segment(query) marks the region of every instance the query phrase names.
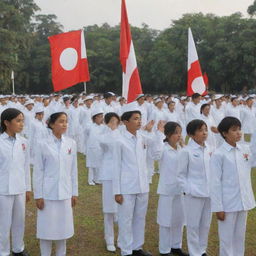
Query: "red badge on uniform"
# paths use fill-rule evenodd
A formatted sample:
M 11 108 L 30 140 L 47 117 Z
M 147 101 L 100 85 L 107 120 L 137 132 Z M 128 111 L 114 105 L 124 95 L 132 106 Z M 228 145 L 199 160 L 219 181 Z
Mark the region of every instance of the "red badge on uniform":
M 24 143 L 22 143 L 22 148 L 24 152 L 26 149 L 26 147 Z
M 72 148 L 68 149 L 68 154 L 71 154 L 71 149 Z
M 246 162 L 247 161 L 249 160 L 249 154 L 243 154 L 243 156 Z

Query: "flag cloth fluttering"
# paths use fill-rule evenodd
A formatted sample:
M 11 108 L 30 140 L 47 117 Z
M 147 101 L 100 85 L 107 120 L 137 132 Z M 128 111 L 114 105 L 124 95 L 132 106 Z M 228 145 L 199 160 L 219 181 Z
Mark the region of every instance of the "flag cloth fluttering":
M 190 96 L 194 94 L 194 93 L 198 93 L 202 95 L 206 95 L 207 93 L 206 86 L 203 77 L 199 60 L 196 48 L 191 29 L 189 27 L 188 34 L 188 71 L 187 92 L 187 96 Z
M 122 0 L 121 15 L 121 20 L 120 43 L 120 60 L 122 67 L 122 74 L 123 78 L 122 89 L 122 96 L 126 98 L 128 103 L 134 101 L 138 94 L 142 94 L 142 90 L 139 73 L 137 66 L 136 58 L 130 28 L 126 7 L 125 0 Z
M 54 91 L 59 91 L 65 89 L 74 85 L 81 82 L 86 82 L 90 80 L 89 70 L 88 65 L 84 35 L 83 29 L 82 30 L 74 31 L 60 34 L 49 37 L 52 61 L 52 79 Z

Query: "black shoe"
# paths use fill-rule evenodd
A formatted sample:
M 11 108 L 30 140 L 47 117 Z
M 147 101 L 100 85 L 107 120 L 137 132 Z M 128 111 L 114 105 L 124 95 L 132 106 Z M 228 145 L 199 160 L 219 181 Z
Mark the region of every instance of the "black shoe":
M 182 249 L 178 248 L 173 248 L 172 247 L 171 252 L 173 255 L 182 256 L 189 256 L 189 254 L 182 251 Z
M 207 254 L 205 253 L 203 253 L 202 256 L 207 256 Z
M 12 255 L 15 256 L 29 256 L 28 252 L 25 250 L 24 251 L 19 253 L 14 253 L 13 251 Z
M 172 254 L 171 253 L 163 254 L 160 253 L 160 256 L 172 256 Z
M 148 252 L 144 251 L 141 249 L 139 250 L 133 250 L 133 254 L 131 255 L 136 256 L 152 256 L 152 254 Z

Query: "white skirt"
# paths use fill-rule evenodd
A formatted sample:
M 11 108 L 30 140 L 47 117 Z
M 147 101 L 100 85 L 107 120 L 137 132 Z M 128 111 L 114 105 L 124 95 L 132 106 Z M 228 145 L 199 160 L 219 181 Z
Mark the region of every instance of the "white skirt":
M 115 200 L 115 198 L 113 192 L 113 185 L 111 180 L 107 181 L 102 181 L 102 197 L 103 213 L 117 213 L 117 204 Z
M 184 211 L 183 196 L 181 195 L 172 196 L 160 195 L 159 197 L 157 213 L 157 222 L 160 226 L 169 227 L 179 227 L 183 226 L 185 222 Z
M 71 198 L 66 200 L 44 200 L 44 210 L 37 210 L 37 238 L 45 240 L 62 240 L 70 238 L 74 235 L 73 212 L 71 204 Z

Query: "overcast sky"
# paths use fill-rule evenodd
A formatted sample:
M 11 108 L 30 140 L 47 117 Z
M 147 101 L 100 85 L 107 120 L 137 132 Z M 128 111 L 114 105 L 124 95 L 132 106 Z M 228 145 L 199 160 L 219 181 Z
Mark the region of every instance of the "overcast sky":
M 253 0 L 126 0 L 129 18 L 129 22 L 134 26 L 141 26 L 142 23 L 146 23 L 152 28 L 161 30 L 168 27 L 171 23 L 171 20 L 180 18 L 185 13 L 201 12 L 206 13 L 213 13 L 219 16 L 229 15 L 235 12 L 241 12 L 247 17 L 246 11 L 249 5 L 253 4 Z M 59 22 L 64 26 L 64 31 L 79 29 L 85 26 L 96 24 L 100 25 L 106 22 L 112 25 L 117 25 L 120 21 L 120 12 L 121 0 L 34 0 L 41 9 L 41 13 L 46 14 L 56 14 Z

